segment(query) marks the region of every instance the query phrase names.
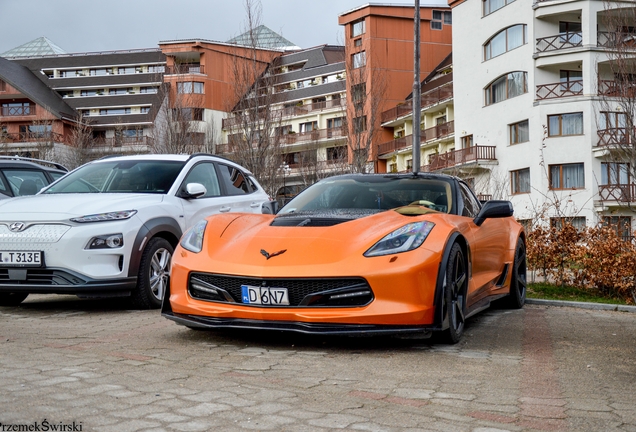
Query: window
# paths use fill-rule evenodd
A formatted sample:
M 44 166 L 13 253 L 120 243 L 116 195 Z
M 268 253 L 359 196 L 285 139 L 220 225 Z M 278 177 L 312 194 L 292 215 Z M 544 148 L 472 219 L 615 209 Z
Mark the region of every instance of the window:
M 328 129 L 341 128 L 343 125 L 343 117 L 339 117 L 335 118 L 329 119 L 327 121 L 327 127 Z
M 130 66 L 128 67 L 119 67 L 117 68 L 118 74 L 134 74 L 135 72 L 135 67 Z
M 218 164 L 220 173 L 228 195 L 240 195 L 247 194 L 252 192 L 251 186 L 241 171 L 234 167 L 223 164 Z
M 485 90 L 486 105 L 490 105 L 496 103 L 527 93 L 527 72 L 512 72 L 497 79 L 488 86 Z
M 180 94 L 203 94 L 204 87 L 202 82 L 177 82 L 177 92 Z
M 366 118 L 366 114 L 365 116 L 361 116 L 353 119 L 354 133 L 359 133 L 363 132 L 367 130 Z
M 631 240 L 632 234 L 632 218 L 629 216 L 603 216 L 602 220 L 603 226 L 610 227 L 615 230 L 617 235 L 625 241 Z
M 361 51 L 361 52 L 353 54 L 352 59 L 353 69 L 362 67 L 366 65 L 366 53 L 365 51 Z
M 327 156 L 327 160 L 330 161 L 337 161 L 346 160 L 347 156 L 347 146 L 340 146 L 336 147 L 326 148 Z
M 362 40 L 361 38 L 354 40 L 354 46 L 357 47 L 361 47 L 362 45 Z
M 102 68 L 98 69 L 90 69 L 89 73 L 91 77 L 92 76 L 103 76 L 108 75 L 111 73 L 111 69 L 109 68 Z
M 576 112 L 578 113 L 573 113 L 553 115 L 548 115 L 548 136 L 552 137 L 556 136 L 583 135 L 583 112 Z
M 519 170 L 511 171 L 511 186 L 512 194 L 529 193 L 530 191 L 530 172 L 529 168 Z
M 461 137 L 461 141 L 462 147 L 464 149 L 468 148 L 473 147 L 474 143 L 473 139 L 473 135 L 468 135 Z
M 99 111 L 99 115 L 116 115 L 131 114 L 131 108 L 109 108 L 107 109 L 100 109 Z
M 306 132 L 310 132 L 317 129 L 318 128 L 317 123 L 317 121 L 312 121 L 314 122 L 310 122 L 302 123 L 300 125 L 300 133 Z
M 481 207 L 477 199 L 474 194 L 464 182 L 460 182 L 460 192 L 462 197 L 463 205 L 462 216 L 470 217 L 472 218 L 476 217 L 479 212 Z
M 488 60 L 527 43 L 526 37 L 527 29 L 526 25 L 515 25 L 501 31 L 491 38 L 484 46 L 484 60 Z
M 581 94 L 583 90 L 582 79 L 583 81 L 582 71 L 560 70 L 561 91 L 567 93 L 577 94 Z
M 561 44 L 565 47 L 570 46 L 579 46 L 582 41 L 582 27 L 581 22 L 559 22 L 559 28 L 560 40 Z
M 140 93 L 150 94 L 154 94 L 158 93 L 158 87 L 141 87 L 140 89 Z
M 109 95 L 124 95 L 129 93 L 127 92 L 132 92 L 132 88 L 113 88 L 109 89 Z
M 556 190 L 571 189 L 580 189 L 585 187 L 584 172 L 584 163 L 576 163 L 572 164 L 549 165 L 549 177 L 550 189 Z
M 164 73 L 165 71 L 165 66 L 161 65 L 150 65 L 152 66 L 148 66 L 148 72 L 151 73 Z
M 586 223 L 586 217 L 554 217 L 550 219 L 550 223 L 551 227 L 558 230 L 562 229 L 566 225 L 570 225 L 574 227 L 578 231 L 585 229 Z
M 442 30 L 444 24 L 447 25 L 452 25 L 452 16 L 450 11 L 446 11 L 432 10 L 432 18 L 430 28 L 434 30 Z
M 356 37 L 361 35 L 365 33 L 365 21 L 363 20 L 358 20 L 360 21 L 353 22 L 351 25 L 351 38 Z
M 366 83 L 362 83 L 358 84 L 352 85 L 351 89 L 352 95 L 352 99 L 354 103 L 364 103 L 364 102 L 366 98 Z
M 140 113 L 143 114 L 148 114 L 150 111 L 150 107 L 148 106 L 143 106 L 145 107 L 140 107 Z
M 529 141 L 529 124 L 528 119 L 520 122 L 509 125 L 510 137 L 510 144 L 516 144 Z
M 51 134 L 52 130 L 52 125 L 20 125 L 19 130 L 21 137 L 44 137 Z
M 202 197 L 213 197 L 221 195 L 219 182 L 214 165 L 213 163 L 202 162 L 194 166 L 187 176 L 183 185 L 183 190 L 188 183 L 197 183 L 201 184 L 206 188 L 206 192 Z
M 488 15 L 505 6 L 515 1 L 513 0 L 483 0 L 483 14 L 484 16 Z
M 630 177 L 629 173 L 630 169 L 630 164 L 625 162 L 601 162 L 601 185 L 626 185 L 630 183 Z
M 173 108 L 173 115 L 177 121 L 203 121 L 203 108 Z
M 598 129 L 602 130 L 622 128 L 627 128 L 627 118 L 626 113 L 622 112 L 600 112 L 598 119 Z
M 3 103 L 1 112 L 2 116 L 25 116 L 35 114 L 35 107 L 28 102 L 12 102 L 8 103 Z

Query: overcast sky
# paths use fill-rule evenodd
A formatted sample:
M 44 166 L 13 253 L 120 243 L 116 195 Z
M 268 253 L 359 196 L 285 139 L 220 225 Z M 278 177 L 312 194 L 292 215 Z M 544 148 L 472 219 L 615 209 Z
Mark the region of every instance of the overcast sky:
M 158 41 L 197 38 L 223 42 L 240 34 L 245 27 L 245 13 L 244 0 L 0 0 L 0 54 L 39 37 L 45 36 L 68 53 L 147 48 L 157 47 Z M 261 23 L 304 49 L 323 44 L 343 44 L 342 27 L 338 25 L 338 15 L 357 7 L 370 3 L 405 4 L 413 5 L 415 1 L 389 0 L 385 1 L 351 0 L 261 0 L 262 12 Z M 448 4 L 443 0 L 420 0 L 421 5 Z

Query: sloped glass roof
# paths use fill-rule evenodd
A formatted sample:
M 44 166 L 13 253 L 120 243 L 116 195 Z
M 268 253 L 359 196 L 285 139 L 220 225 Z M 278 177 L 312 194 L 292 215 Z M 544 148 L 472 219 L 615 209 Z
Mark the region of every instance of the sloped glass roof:
M 40 37 L 3 53 L 0 56 L 7 58 L 24 57 L 38 57 L 50 55 L 65 54 L 67 53 L 61 48 L 53 43 L 47 37 Z
M 255 45 L 260 48 L 281 49 L 296 49 L 300 48 L 290 41 L 263 25 L 260 25 L 254 29 L 253 34 L 254 32 Z M 227 41 L 226 43 L 248 46 L 252 46 L 252 40 L 249 31 Z

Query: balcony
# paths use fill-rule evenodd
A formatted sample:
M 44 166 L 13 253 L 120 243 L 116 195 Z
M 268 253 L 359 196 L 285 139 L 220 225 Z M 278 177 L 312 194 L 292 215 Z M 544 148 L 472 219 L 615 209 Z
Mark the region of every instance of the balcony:
M 536 100 L 540 100 L 578 96 L 583 95 L 583 86 L 582 81 L 578 80 L 574 81 L 568 81 L 556 83 L 537 85 L 536 90 Z
M 454 134 L 454 121 L 443 123 L 427 129 L 421 130 L 420 140 L 422 144 L 427 142 L 448 137 Z M 397 151 L 411 146 L 413 141 L 412 135 L 408 135 L 388 142 L 379 144 L 378 149 L 378 154 L 379 156 Z
M 429 164 L 423 167 L 423 171 L 430 172 L 456 167 L 460 167 L 464 165 L 482 162 L 485 161 L 496 161 L 495 150 L 496 146 L 478 146 L 478 145 L 467 148 L 430 156 L 429 160 Z
M 282 139 L 281 143 L 290 145 L 303 142 L 320 141 L 328 139 L 346 137 L 346 129 L 339 127 L 336 128 L 318 129 L 306 132 L 296 133 L 290 133 L 282 135 Z
M 598 95 L 601 96 L 613 97 L 622 98 L 632 98 L 636 97 L 636 82 L 625 81 L 609 80 L 599 80 L 598 89 Z
M 452 82 L 427 92 L 421 94 L 421 108 L 422 110 L 446 100 L 453 98 L 453 89 Z M 383 123 L 395 120 L 412 112 L 412 103 L 405 103 L 383 112 L 381 116 L 381 122 Z
M 636 33 L 624 32 L 600 32 L 600 30 L 597 34 L 597 45 L 601 47 L 612 48 L 636 48 Z
M 636 134 L 636 127 L 630 133 L 628 128 L 611 128 L 607 129 L 599 129 L 597 132 L 598 136 L 597 147 L 613 147 L 630 146 L 634 145 Z
M 93 144 L 93 148 L 113 147 L 136 146 L 147 146 L 149 147 L 154 145 L 154 138 L 146 136 L 141 136 L 139 137 L 118 137 L 104 138 L 96 139 Z
M 559 50 L 577 47 L 582 47 L 582 32 L 572 32 L 570 33 L 563 33 L 547 37 L 536 39 L 536 52 L 539 53 Z
M 205 74 L 204 69 L 204 65 L 196 64 L 178 64 L 176 65 L 165 66 L 165 75 L 175 75 L 196 74 Z
M 36 114 L 36 108 L 35 104 L 17 104 L 12 107 L 10 103 L 9 106 L 2 106 L 0 110 L 0 116 L 7 117 L 11 117 L 30 116 Z
M 0 133 L 0 143 L 30 143 L 34 142 L 43 143 L 62 143 L 66 142 L 65 137 L 61 134 L 52 132 L 40 133 L 28 133 Z
M 607 202 L 626 203 L 632 203 L 636 202 L 636 184 L 618 184 L 616 185 L 599 185 L 599 193 L 601 201 Z

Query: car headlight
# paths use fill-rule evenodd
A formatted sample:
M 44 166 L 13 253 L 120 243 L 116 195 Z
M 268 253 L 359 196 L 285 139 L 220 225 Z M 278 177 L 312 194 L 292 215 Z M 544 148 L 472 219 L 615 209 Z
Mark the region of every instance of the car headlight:
M 70 219 L 71 221 L 81 223 L 100 222 L 104 221 L 108 221 L 123 220 L 128 219 L 137 213 L 137 210 L 127 210 L 125 211 L 121 211 L 102 213 L 98 214 L 86 215 Z
M 185 233 L 182 238 L 180 244 L 183 248 L 189 251 L 196 253 L 200 252 L 202 250 L 204 234 L 207 224 L 207 220 L 202 220 L 198 222 Z
M 435 224 L 431 222 L 425 221 L 410 223 L 398 229 L 387 235 L 364 253 L 364 257 L 369 257 L 400 253 L 412 250 L 417 248 L 422 244 L 429 234 Z
M 123 246 L 124 242 L 123 238 L 123 234 L 119 233 L 116 234 L 104 235 L 93 237 L 90 241 L 88 245 L 87 249 L 110 249 L 119 248 Z

